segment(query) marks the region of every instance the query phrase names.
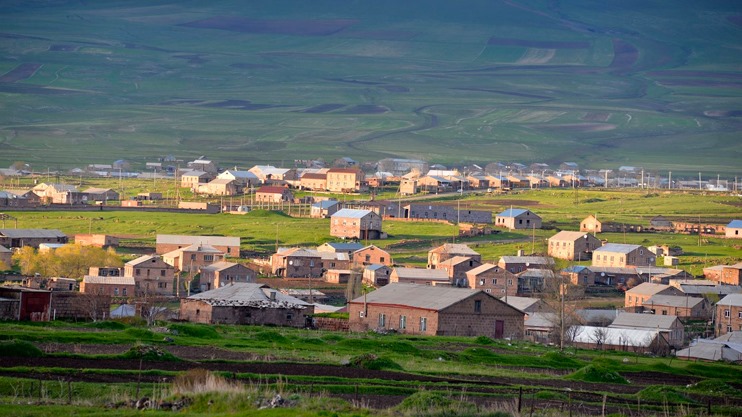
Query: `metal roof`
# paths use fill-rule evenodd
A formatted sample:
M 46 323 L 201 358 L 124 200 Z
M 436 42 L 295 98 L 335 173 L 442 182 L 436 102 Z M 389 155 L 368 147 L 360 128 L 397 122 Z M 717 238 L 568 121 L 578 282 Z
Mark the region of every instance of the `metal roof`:
M 731 343 L 714 340 L 700 339 L 696 344 L 684 349 L 678 350 L 675 355 L 679 358 L 701 359 L 711 361 L 716 361 L 723 360 L 733 362 L 737 362 L 742 361 L 742 344 L 736 343 Z
M 56 229 L 0 229 L 0 236 L 4 236 L 10 238 L 15 238 L 19 239 L 28 238 L 62 238 L 67 236 L 60 231 Z
M 608 243 L 597 249 L 593 252 L 603 252 L 620 253 L 627 254 L 641 247 L 641 245 L 626 244 L 614 243 Z
M 671 330 L 673 325 L 678 319 L 676 315 L 660 315 L 654 314 L 632 313 L 623 312 L 618 314 L 618 315 L 609 327 L 618 328 L 648 328 L 662 330 Z
M 443 281 L 448 282 L 449 280 L 448 274 L 446 271 L 442 270 L 419 268 L 395 268 L 396 274 L 399 278 L 408 279 L 417 279 L 424 280 Z
M 392 283 L 351 301 L 353 303 L 389 304 L 440 311 L 456 303 L 478 294 L 487 294 L 480 290 L 452 287 L 444 287 L 423 285 L 402 283 Z
M 335 213 L 330 217 L 335 218 L 335 217 L 342 218 L 362 218 L 370 214 L 373 214 L 373 211 L 368 210 L 350 209 L 341 209 Z
M 337 201 L 333 200 L 325 200 L 312 204 L 312 208 L 328 209 L 336 205 L 341 204 Z
M 715 294 L 719 295 L 738 294 L 742 293 L 742 287 L 733 285 L 695 285 L 681 284 L 680 287 L 681 291 L 687 294 Z
M 156 255 L 144 255 L 137 258 L 126 263 L 126 265 L 135 266 L 139 265 L 146 262 L 150 262 L 150 263 L 158 261 L 163 262 L 160 256 Z M 166 264 L 164 264 L 168 266 L 166 267 L 171 267 L 170 265 Z
M 188 300 L 196 300 L 204 302 L 213 306 L 234 307 L 277 308 L 306 308 L 309 304 L 297 298 L 284 294 L 277 290 L 272 289 L 268 286 L 263 284 L 249 283 L 234 283 L 225 286 L 188 297 Z M 271 301 L 271 293 L 275 294 L 275 299 Z
M 533 265 L 554 265 L 555 262 L 553 258 L 549 257 L 533 256 L 501 256 L 500 261 L 510 264 L 511 263 L 527 263 Z
M 558 323 L 558 317 L 556 313 L 546 312 L 534 312 L 529 314 L 525 320 L 524 325 L 528 328 L 534 328 L 551 329 L 557 327 L 555 323 Z
M 647 283 L 642 283 L 626 291 L 627 294 L 649 295 L 653 295 L 670 288 L 675 288 L 668 285 L 663 284 Z
M 504 301 L 507 297 L 507 304 L 511 305 L 519 310 L 526 312 L 533 306 L 541 303 L 543 301 L 539 299 L 531 297 L 508 296 L 499 298 Z
M 521 215 L 529 211 L 530 210 L 523 209 L 519 209 L 511 208 L 513 209 L 508 209 L 498 214 L 497 217 L 516 217 Z
M 603 345 L 617 345 L 643 347 L 649 347 L 659 335 L 659 330 L 630 329 L 589 326 L 575 326 L 569 333 L 575 335 L 573 341 L 577 343 L 595 344 L 598 338 L 602 339 Z
M 472 255 L 481 255 L 475 251 L 465 244 L 460 244 L 446 243 L 442 245 L 430 250 L 429 253 L 441 253 L 461 255 L 467 256 Z
M 449 266 L 453 266 L 469 261 L 473 260 L 473 258 L 466 256 L 455 256 L 439 263 L 438 265 Z
M 347 243 L 343 242 L 328 242 L 320 246 L 328 246 L 332 248 L 337 251 L 355 251 L 364 247 L 360 243 L 354 242 Z
M 742 220 L 733 220 L 725 227 L 730 228 L 742 228 Z
M 128 285 L 135 286 L 135 277 L 129 277 L 115 276 L 111 277 L 107 276 L 97 276 L 85 275 L 83 278 L 83 283 L 88 284 L 95 284 L 118 285 Z
M 159 234 L 156 237 L 156 244 L 186 245 L 202 243 L 207 245 L 218 246 L 240 246 L 240 237 L 222 236 L 203 236 Z
M 207 271 L 220 271 L 239 265 L 238 263 L 228 262 L 224 261 L 220 261 L 209 265 L 201 267 L 200 270 L 202 271 L 206 270 Z
M 717 301 L 717 305 L 734 306 L 742 306 L 742 294 L 738 293 L 734 293 L 736 294 L 729 294 L 727 295 L 718 302 Z
M 686 307 L 691 308 L 703 302 L 704 298 L 676 295 L 654 295 L 642 304 L 645 306 L 663 306 L 683 308 Z
M 382 268 L 388 268 L 388 266 L 381 264 L 370 264 L 365 267 L 365 270 L 374 271 L 378 270 Z

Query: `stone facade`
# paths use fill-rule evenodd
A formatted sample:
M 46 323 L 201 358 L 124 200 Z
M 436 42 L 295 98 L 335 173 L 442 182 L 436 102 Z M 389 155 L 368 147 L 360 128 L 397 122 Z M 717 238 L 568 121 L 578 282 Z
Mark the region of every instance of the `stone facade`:
M 343 209 L 331 215 L 331 222 L 330 235 L 336 237 L 358 239 L 378 239 L 382 237 L 382 217 L 370 210 L 363 210 Z
M 307 317 L 313 314 L 313 306 L 305 308 L 271 308 L 249 307 L 215 306 L 199 300 L 182 299 L 179 319 L 196 323 L 213 324 L 267 325 L 304 328 L 307 322 Z
M 308 277 L 317 278 L 322 276 L 323 270 L 323 264 L 321 255 L 317 251 L 298 248 L 294 248 L 271 255 L 271 270 L 274 275 L 286 278 L 299 278 Z
M 722 269 L 720 283 L 724 284 L 733 285 L 741 285 L 742 281 L 742 263 L 740 263 L 730 266 L 723 266 Z
M 428 253 L 428 268 L 435 268 L 440 263 L 448 260 L 457 256 L 468 257 L 476 261 L 481 263 L 481 255 L 464 244 L 448 244 L 448 243 L 432 249 Z
M 742 331 L 742 294 L 735 294 L 731 295 L 728 295 L 716 305 L 715 322 L 716 320 L 715 327 L 716 337 L 733 331 Z
M 504 211 L 496 216 L 496 225 L 498 226 L 507 228 L 512 230 L 517 229 L 540 229 L 542 225 L 542 219 L 537 215 L 529 210 L 521 209 L 509 209 Z
M 99 247 L 104 248 L 113 247 L 117 247 L 119 244 L 119 239 L 114 236 L 102 234 L 79 234 L 74 236 L 74 240 L 76 244 Z
M 199 286 L 202 291 L 206 291 L 233 283 L 253 283 L 257 281 L 257 273 L 253 270 L 241 264 L 228 262 L 219 262 L 200 268 Z
M 380 264 L 388 266 L 394 265 L 392 259 L 388 252 L 373 245 L 369 245 L 354 252 L 352 258 L 353 265 L 357 267 L 375 264 Z
M 403 207 L 403 217 L 413 219 L 427 219 L 446 220 L 452 222 L 483 223 L 492 223 L 492 212 L 485 210 L 478 210 L 462 209 L 455 205 L 412 204 Z
M 124 277 L 135 277 L 135 286 L 137 295 L 149 295 L 172 296 L 175 289 L 175 271 L 174 267 L 164 262 L 160 256 L 143 256 L 125 264 L 124 271 Z
M 638 245 L 617 244 L 607 244 L 595 250 L 593 254 L 592 266 L 616 267 L 639 266 L 656 266 L 656 258 L 654 254 L 645 247 Z
M 548 239 L 548 255 L 560 259 L 579 261 L 587 260 L 591 259 L 593 251 L 602 246 L 602 242 L 594 236 L 588 233 L 578 232 L 562 231 Z
M 365 177 L 363 171 L 357 169 L 347 168 L 332 168 L 327 171 L 326 182 L 327 190 L 333 192 L 356 192 L 363 189 Z
M 96 294 L 85 294 L 73 292 L 53 292 L 51 300 L 51 318 L 62 319 L 85 320 L 103 320 L 109 317 L 111 297 L 106 295 Z
M 518 277 L 505 269 L 492 264 L 486 263 L 479 267 L 466 272 L 466 276 L 468 287 L 483 291 L 497 297 L 501 297 L 507 295 L 515 296 L 518 288 Z

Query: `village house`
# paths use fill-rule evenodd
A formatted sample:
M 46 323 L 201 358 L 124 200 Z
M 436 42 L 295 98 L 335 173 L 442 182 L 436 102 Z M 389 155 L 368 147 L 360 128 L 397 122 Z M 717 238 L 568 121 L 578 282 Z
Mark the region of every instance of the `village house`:
M 507 296 L 499 297 L 503 301 L 528 315 L 535 313 L 554 313 L 557 311 L 553 308 L 542 299 L 533 297 L 525 297 L 509 295 Z
M 511 188 L 510 182 L 507 177 L 498 175 L 487 175 L 486 177 L 489 183 L 489 187 L 498 189 L 502 190 Z
M 677 315 L 680 319 L 701 320 L 706 320 L 711 318 L 713 312 L 710 302 L 704 298 L 692 297 L 684 295 L 654 295 L 643 303 L 644 311 L 650 311 L 654 314 L 663 315 Z
M 659 330 L 639 329 L 629 329 L 589 326 L 575 326 L 567 332 L 572 336 L 571 343 L 578 348 L 591 349 L 624 351 L 642 353 L 652 353 L 660 355 L 664 355 L 670 352 L 670 345 Z
M 329 283 L 340 284 L 347 284 L 351 280 L 353 276 L 359 274 L 349 269 L 328 269 L 325 273 L 324 277 L 324 281 Z
M 715 322 L 715 334 L 718 336 L 733 332 L 742 331 L 742 294 L 729 294 L 716 303 Z
M 517 277 L 505 269 L 490 263 L 484 263 L 477 267 L 466 272 L 465 274 L 467 281 L 468 287 L 486 292 L 499 297 L 506 295 L 510 295 L 515 296 L 517 292 Z
M 266 184 L 285 184 L 290 181 L 293 181 L 297 179 L 297 173 L 295 169 L 278 168 L 268 165 L 257 165 L 247 170 L 257 176 L 261 183 Z
M 187 167 L 192 170 L 196 170 L 203 171 L 208 173 L 215 174 L 218 172 L 218 168 L 215 162 L 200 158 L 194 160 L 187 163 Z
M 729 266 L 725 265 L 722 267 L 720 283 L 730 285 L 735 285 L 737 286 L 742 285 L 742 262 Z
M 236 183 L 238 193 L 244 193 L 245 190 L 253 186 L 257 185 L 260 181 L 258 177 L 253 173 L 249 171 L 243 171 L 234 169 L 232 170 L 227 170 L 217 175 L 215 179 L 223 179 L 232 180 Z
M 390 275 L 390 283 L 401 283 L 427 285 L 450 285 L 449 277 L 447 272 L 443 270 L 416 268 L 406 268 L 398 267 L 393 269 Z
M 418 194 L 419 190 L 418 183 L 417 179 L 402 178 L 400 181 L 400 186 L 399 191 L 402 196 Z
M 344 252 L 317 251 L 321 258 L 322 265 L 325 270 L 334 269 L 351 269 L 351 264 L 350 256 L 348 253 Z
M 238 185 L 236 181 L 232 179 L 222 178 L 216 178 L 205 184 L 199 184 L 194 191 L 198 194 L 204 194 L 216 196 L 233 196 L 241 193 L 242 189 Z
M 47 204 L 63 204 L 67 205 L 82 204 L 84 201 L 84 194 L 79 191 L 75 186 L 66 184 L 53 184 L 41 183 L 32 188 L 32 192 L 39 196 L 42 203 Z
M 49 321 L 51 313 L 51 291 L 45 290 L 26 288 L 15 286 L 0 286 L 0 320 L 27 321 Z
M 430 193 L 441 193 L 453 190 L 454 186 L 453 182 L 445 178 L 439 176 L 429 175 L 421 177 L 416 180 L 418 189 L 426 191 Z
M 326 218 L 330 217 L 342 208 L 342 204 L 335 200 L 324 200 L 312 204 L 310 210 L 310 217 L 315 218 Z
M 313 305 L 293 297 L 286 295 L 263 284 L 249 283 L 234 283 L 191 296 L 181 300 L 179 319 L 196 323 L 213 324 L 266 325 L 272 326 L 303 327 L 307 325 L 307 320 L 314 312 Z
M 468 282 L 466 274 L 469 271 L 477 267 L 481 266 L 481 262 L 473 258 L 464 256 L 456 256 L 440 262 L 436 265 L 435 269 L 446 271 L 448 275 L 449 281 L 452 285 L 462 287 L 468 287 Z
M 324 272 L 321 254 L 315 250 L 300 248 L 283 249 L 271 256 L 271 270 L 273 275 L 286 278 L 320 278 Z
M 98 295 L 103 295 L 111 297 L 132 297 L 135 295 L 136 283 L 134 277 L 114 276 L 105 276 L 85 275 L 80 285 L 80 292 L 85 294 Z
M 646 248 L 640 245 L 609 243 L 599 248 L 595 249 L 593 253 L 592 266 L 618 267 L 637 266 L 656 266 L 656 260 L 655 255 Z
M 327 171 L 327 190 L 331 192 L 356 192 L 364 190 L 367 186 L 364 174 L 362 170 L 351 168 L 332 168 Z
M 257 280 L 257 273 L 244 265 L 237 263 L 221 261 L 200 268 L 199 287 L 201 291 L 208 291 L 212 289 L 217 288 L 234 283 L 255 283 Z
M 555 264 L 554 259 L 550 257 L 536 256 L 501 256 L 498 262 L 498 267 L 505 269 L 514 274 L 520 273 L 529 269 L 547 269 L 551 270 Z
M 361 267 L 375 264 L 379 264 L 389 266 L 393 266 L 393 260 L 388 252 L 373 245 L 369 245 L 352 253 L 351 258 L 354 267 Z
M 421 219 L 443 220 L 451 222 L 455 222 L 482 223 L 487 224 L 492 223 L 492 213 L 487 210 L 478 210 L 462 209 L 456 205 L 416 204 L 409 204 L 403 207 L 402 218 Z
M 162 254 L 167 253 L 172 251 L 190 246 L 196 244 L 201 244 L 211 246 L 224 253 L 228 257 L 239 257 L 240 245 L 240 238 L 231 236 L 205 236 L 183 235 L 178 235 L 158 234 L 156 237 L 156 254 Z
M 300 181 L 300 188 L 304 190 L 317 191 L 326 191 L 328 188 L 327 174 L 326 171 L 323 173 L 306 173 L 301 176 Z
M 124 276 L 134 278 L 137 293 L 172 296 L 174 290 L 175 272 L 174 267 L 164 262 L 161 256 L 155 255 L 145 255 L 128 262 L 124 266 Z
M 38 248 L 40 244 L 66 244 L 69 240 L 67 236 L 59 230 L 53 229 L 0 229 L 0 245 L 10 248 L 21 248 L 27 246 Z
M 78 234 L 74 236 L 74 243 L 85 246 L 93 246 L 102 248 L 117 247 L 119 244 L 119 238 L 114 236 L 102 234 Z
M 262 186 L 255 192 L 255 199 L 256 203 L 262 203 L 277 204 L 285 202 L 289 202 L 293 200 L 293 194 L 288 188 L 280 186 Z
M 389 284 L 392 270 L 391 268 L 385 265 L 379 264 L 372 264 L 367 266 L 363 269 L 362 276 L 362 280 L 365 284 L 377 287 L 383 286 Z
M 484 336 L 498 339 L 508 337 L 514 339 L 522 339 L 524 317 L 523 313 L 493 296 L 479 290 L 451 287 L 435 287 L 396 283 L 390 284 L 349 302 L 350 331 L 363 332 L 375 329 L 393 329 L 400 333 L 411 334 L 457 336 Z
M 580 224 L 580 232 L 596 233 L 600 233 L 602 230 L 602 223 L 593 215 L 588 215 Z
M 549 269 L 527 269 L 522 272 L 515 274 L 518 278 L 517 291 L 517 295 L 530 295 L 543 292 L 547 288 L 557 288 L 557 276 L 553 270 Z
M 585 266 L 579 265 L 574 265 L 566 268 L 559 272 L 561 275 L 567 277 L 572 285 L 586 286 L 590 286 L 595 285 L 595 275 L 591 269 Z
M 639 307 L 644 305 L 647 300 L 656 295 L 682 295 L 682 292 L 677 288 L 662 284 L 648 283 L 644 282 L 630 289 L 625 292 L 625 300 L 624 307 Z
M 730 238 L 742 238 L 742 220 L 733 220 L 728 224 L 726 225 L 725 232 L 725 237 Z
M 352 259 L 352 254 L 358 250 L 363 248 L 362 244 L 355 242 L 327 242 L 317 247 L 317 251 L 321 252 L 338 253 L 344 253 L 348 255 L 349 259 Z
M 468 257 L 476 261 L 481 263 L 481 255 L 472 249 L 468 245 L 462 244 L 446 243 L 442 245 L 432 249 L 428 253 L 428 258 L 427 267 L 435 269 L 439 263 L 458 256 L 464 257 Z
M 636 313 L 621 312 L 608 327 L 620 329 L 634 329 L 659 330 L 663 336 L 673 348 L 679 348 L 683 346 L 685 335 L 684 326 L 677 316 L 673 315 L 663 315 Z
M 116 191 L 110 188 L 96 188 L 92 187 L 87 189 L 82 192 L 83 196 L 83 201 L 96 201 L 105 202 L 111 200 L 120 200 L 120 194 Z
M 0 207 L 12 208 L 35 207 L 39 205 L 41 201 L 40 197 L 31 191 L 29 190 L 20 191 L 14 190 L 4 190 L 0 192 Z
M 689 347 L 676 352 L 676 358 L 691 361 L 704 361 L 708 362 L 723 361 L 730 363 L 738 363 L 742 362 L 742 332 L 736 331 L 724 334 L 714 339 L 699 339 Z
M 330 235 L 335 237 L 357 239 L 380 239 L 383 237 L 382 226 L 382 217 L 370 210 L 342 209 L 331 216 L 331 222 Z
M 199 185 L 205 184 L 215 178 L 214 174 L 208 173 L 203 171 L 195 170 L 183 173 L 180 178 L 181 180 L 181 187 L 190 189 L 194 190 L 198 189 Z
M 505 227 L 511 230 L 518 229 L 540 229 L 542 225 L 542 220 L 540 217 L 529 210 L 525 209 L 517 209 L 511 208 L 499 213 L 496 217 L 496 226 Z
M 224 260 L 224 253 L 212 246 L 201 244 L 194 244 L 189 246 L 182 248 L 163 254 L 162 258 L 164 262 L 174 267 L 176 271 L 183 272 L 188 272 L 196 274 L 199 269 L 203 267 Z
M 512 188 L 526 188 L 530 187 L 530 183 L 528 179 L 524 176 L 515 174 L 508 174 L 506 177 L 508 182 Z
M 555 258 L 563 259 L 573 261 L 581 261 L 591 259 L 594 250 L 602 246 L 602 242 L 594 236 L 584 232 L 566 231 L 562 231 L 548 239 L 548 255 Z

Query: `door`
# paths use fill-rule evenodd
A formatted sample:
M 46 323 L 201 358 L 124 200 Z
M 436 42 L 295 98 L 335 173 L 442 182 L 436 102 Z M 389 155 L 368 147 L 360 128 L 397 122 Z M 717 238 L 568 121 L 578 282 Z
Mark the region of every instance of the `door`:
M 495 329 L 495 338 L 499 339 L 503 338 L 504 334 L 504 321 L 502 320 L 496 320 Z

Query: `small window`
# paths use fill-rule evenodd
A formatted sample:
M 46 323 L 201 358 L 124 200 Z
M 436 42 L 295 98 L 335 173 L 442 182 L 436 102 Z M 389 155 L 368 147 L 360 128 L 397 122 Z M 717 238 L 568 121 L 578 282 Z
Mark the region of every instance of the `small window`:
M 379 314 L 378 323 L 378 327 L 380 328 L 384 328 L 386 323 L 386 319 L 385 314 L 381 313 Z
M 127 288 L 123 288 L 122 290 L 122 294 L 123 296 L 127 296 Z
M 160 272 L 160 276 L 163 276 L 164 278 L 165 274 L 165 270 L 163 268 Z
M 406 329 L 406 316 L 400 316 L 399 325 L 399 330 Z
M 428 318 L 422 317 L 420 319 L 420 331 L 423 332 L 427 330 L 427 319 Z
M 140 269 L 136 269 L 135 271 L 135 275 L 139 276 L 141 274 L 141 270 Z
M 293 319 L 293 315 L 291 314 L 287 314 L 286 319 L 288 320 L 286 321 L 291 321 Z
M 480 286 L 485 285 L 485 279 L 481 279 L 480 278 L 479 283 Z
M 726 318 L 730 317 L 730 310 L 726 309 L 724 311 L 724 317 L 728 317 Z
M 383 263 L 385 262 L 385 257 L 380 257 L 380 262 Z
M 475 300 L 474 303 L 474 309 L 475 313 L 481 313 L 481 300 Z

